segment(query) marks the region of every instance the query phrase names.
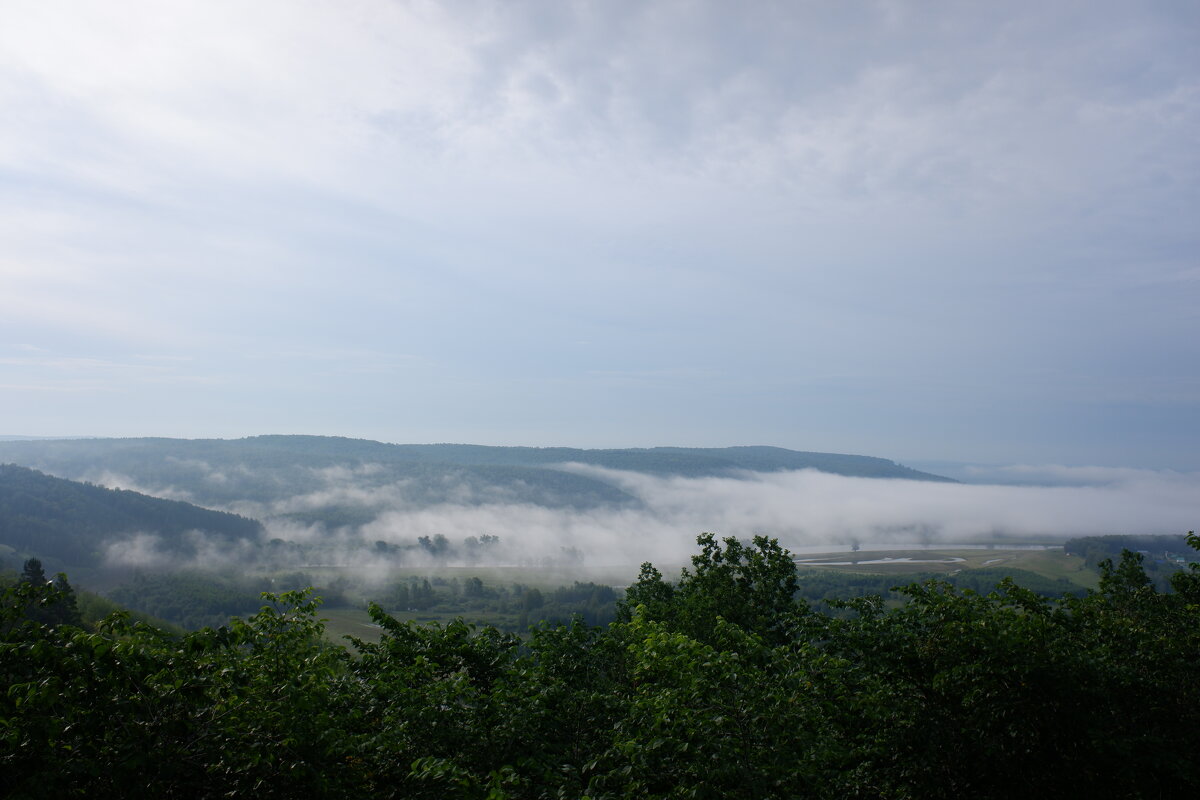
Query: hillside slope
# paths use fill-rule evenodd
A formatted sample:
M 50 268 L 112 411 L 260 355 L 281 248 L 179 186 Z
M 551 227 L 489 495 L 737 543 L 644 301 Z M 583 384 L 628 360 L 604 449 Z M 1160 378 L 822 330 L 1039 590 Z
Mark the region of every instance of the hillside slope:
M 56 565 L 91 566 L 102 560 L 104 547 L 113 541 L 139 534 L 153 534 L 167 552 L 183 557 L 195 556 L 194 532 L 200 532 L 210 540 L 258 540 L 263 526 L 257 521 L 227 513 L 209 510 L 183 502 L 161 499 L 131 491 L 110 489 L 51 476 L 38 471 L 10 464 L 0 464 L 0 542 L 12 558 L 35 556 Z

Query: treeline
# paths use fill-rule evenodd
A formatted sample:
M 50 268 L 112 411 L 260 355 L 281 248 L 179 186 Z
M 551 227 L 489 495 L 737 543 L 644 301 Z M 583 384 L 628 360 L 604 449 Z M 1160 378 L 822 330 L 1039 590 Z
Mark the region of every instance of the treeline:
M 763 537 L 749 545 L 704 535 L 691 567 L 672 583 L 646 564 L 608 627 L 542 626 L 527 640 L 489 628 L 404 624 L 373 605 L 380 641 L 354 641 L 355 653 L 325 642 L 316 600 L 307 592 L 286 593 L 244 621 L 174 637 L 116 614 L 95 629 L 30 619 L 28 609 L 64 602 L 54 583 L 20 582 L 0 602 L 0 765 L 10 796 L 364 797 L 423 798 L 835 798 L 1186 797 L 1200 789 L 1200 685 L 1194 669 L 1200 646 L 1200 565 L 1175 574 L 1169 595 L 1154 590 L 1135 552 L 1101 564 L 1099 591 L 1053 601 L 1007 582 L 986 596 L 933 580 L 904 589 L 905 604 L 893 609 L 871 597 L 846 602 L 847 617 L 823 614 L 796 600 L 796 568 L 788 552 Z
M 606 625 L 615 620 L 618 594 L 612 587 L 588 582 L 581 582 L 546 590 L 517 583 L 506 586 L 489 586 L 476 576 L 470 578 L 414 577 L 394 583 L 379 598 L 380 607 L 395 611 L 429 611 L 443 614 L 452 613 L 468 617 L 489 619 L 500 630 L 522 633 L 527 632 L 531 624 L 561 625 L 577 618 L 586 625 Z
M 263 607 L 262 594 L 313 586 L 327 608 L 363 607 L 360 593 L 366 591 L 384 608 L 394 613 L 423 612 L 444 616 L 453 614 L 486 621 L 502 630 L 525 634 L 533 623 L 565 624 L 577 617 L 589 625 L 606 625 L 615 619 L 618 594 L 612 587 L 587 582 L 549 589 L 517 583 L 495 586 L 486 584 L 478 577 L 411 576 L 369 591 L 356 586 L 344 575 L 323 582 L 311 573 L 300 571 L 270 575 L 235 575 L 212 572 L 181 571 L 177 572 L 138 572 L 132 579 L 108 591 L 108 596 L 114 603 L 189 630 L 227 625 L 234 616 L 249 616 Z
M 0 589 L 5 589 L 21 584 L 52 587 L 51 602 L 32 602 L 25 607 L 25 618 L 52 625 L 69 624 L 95 630 L 102 621 L 118 612 L 126 618 L 176 633 L 183 633 L 182 628 L 164 619 L 122 606 L 108 598 L 84 589 L 77 590 L 70 584 L 65 573 L 58 573 L 52 579 L 47 576 L 41 561 L 35 557 L 25 560 L 22 571 L 0 570 Z
M 420 536 L 414 541 L 399 542 L 375 541 L 372 547 L 372 554 L 378 558 L 398 564 L 407 563 L 415 558 L 426 562 L 431 561 L 442 564 L 453 561 L 470 565 L 494 559 L 499 548 L 500 538 L 495 535 L 467 536 L 459 543 L 454 542 L 441 534 Z
M 904 600 L 903 587 L 897 585 L 898 575 L 846 572 L 827 569 L 802 567 L 797 570 L 797 599 L 805 601 L 814 609 L 829 614 L 847 614 L 844 601 L 873 596 L 895 603 Z M 1084 590 L 1078 585 L 1064 578 L 1051 578 L 1026 570 L 1007 568 L 982 567 L 962 570 L 953 574 L 918 573 L 904 576 L 908 584 L 937 579 L 959 589 L 985 594 L 995 591 L 1008 580 L 1014 581 L 1030 592 L 1049 598 L 1057 598 L 1066 594 L 1081 595 Z
M 1151 560 L 1168 560 L 1175 563 L 1200 560 L 1200 556 L 1189 548 L 1187 537 L 1180 535 L 1106 535 L 1068 539 L 1064 544 L 1064 553 L 1083 557 L 1090 566 L 1094 566 L 1104 559 L 1118 557 L 1124 549 L 1148 555 Z
M 1081 537 L 1068 540 L 1064 543 L 1064 553 L 1082 557 L 1088 567 L 1095 569 L 1103 560 L 1119 558 L 1122 551 L 1128 550 L 1142 554 L 1144 568 L 1154 585 L 1161 591 L 1169 590 L 1172 575 L 1190 562 L 1200 560 L 1200 555 L 1189 547 L 1186 537 L 1179 535 L 1108 535 L 1104 536 Z
M 107 596 L 122 607 L 136 610 L 189 630 L 227 625 L 232 617 L 251 615 L 262 607 L 262 593 L 276 589 L 271 579 L 260 576 L 233 576 L 211 572 L 193 571 L 137 572 L 132 579 L 108 591 Z M 337 592 L 326 589 L 324 593 L 335 607 L 341 598 Z
M 119 605 L 190 630 L 227 624 L 231 617 L 251 615 L 261 607 L 261 593 L 313 587 L 328 608 L 362 607 L 364 594 L 392 613 L 425 612 L 430 618 L 457 615 L 484 622 L 504 631 L 526 634 L 531 624 L 566 624 L 577 616 L 587 625 L 606 625 L 615 620 L 621 592 L 610 586 L 585 581 L 552 588 L 521 583 L 491 584 L 476 576 L 413 575 L 368 589 L 343 576 L 328 578 L 301 570 L 270 574 L 231 574 L 227 572 L 187 570 L 163 572 L 138 571 L 132 578 L 108 590 L 107 596 Z M 847 616 L 843 601 L 877 595 L 893 605 L 904 600 L 896 576 L 798 568 L 795 599 L 822 613 Z M 1010 578 L 1034 593 L 1048 597 L 1083 593 L 1079 586 L 1064 579 L 1053 579 L 1023 570 L 980 568 L 942 578 L 958 589 L 970 589 L 986 595 Z M 916 574 L 905 579 L 917 583 L 936 576 Z

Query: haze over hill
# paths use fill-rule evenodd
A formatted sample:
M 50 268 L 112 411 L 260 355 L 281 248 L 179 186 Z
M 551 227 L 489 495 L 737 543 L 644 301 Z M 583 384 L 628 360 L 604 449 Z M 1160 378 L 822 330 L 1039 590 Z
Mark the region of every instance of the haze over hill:
M 444 503 L 473 504 L 505 501 L 577 509 L 637 502 L 634 497 L 600 476 L 564 471 L 564 465 L 585 465 L 665 477 L 707 477 L 806 469 L 850 476 L 942 481 L 949 479 L 907 468 L 882 458 L 828 453 L 799 452 L 773 447 L 690 448 L 673 447 L 595 450 L 568 448 L 497 447 L 459 444 L 402 445 L 339 437 L 295 436 L 261 436 L 232 440 L 208 439 L 197 440 L 153 438 L 52 440 L 0 442 L 0 462 L 11 461 L 69 478 L 134 485 L 148 492 L 216 506 L 273 502 L 322 489 L 331 477 L 352 477 L 361 489 L 402 485 L 406 502 L 413 507 Z
M 0 464 L 0 543 L 9 555 L 46 559 L 53 568 L 96 568 L 110 561 L 127 562 L 151 537 L 162 555 L 157 565 L 196 563 L 213 560 L 228 561 L 231 554 L 248 552 L 260 543 L 265 529 L 258 521 L 181 502 L 59 478 L 12 464 Z
M 843 547 L 858 543 L 961 543 L 996 540 L 1058 542 L 1072 536 L 1118 533 L 1178 533 L 1200 514 L 1200 481 L 1196 475 L 1132 471 L 1106 476 L 1103 483 L 1055 487 L 958 484 L 878 458 L 802 452 L 765 447 L 596 450 L 445 445 L 396 445 L 337 437 L 263 436 L 235 440 L 111 439 L 0 442 L 0 461 L 12 461 L 62 476 L 198 504 L 263 522 L 262 534 L 248 537 L 259 556 L 283 563 L 352 563 L 367 567 L 398 563 L 467 563 L 471 562 L 633 564 L 648 560 L 670 563 L 684 556 L 701 530 L 744 537 L 767 533 L 791 548 Z M 102 551 L 108 562 L 164 563 L 173 557 L 196 561 L 170 544 L 172 536 L 141 525 L 113 538 Z M 205 562 L 234 564 L 247 555 L 236 548 L 205 548 Z

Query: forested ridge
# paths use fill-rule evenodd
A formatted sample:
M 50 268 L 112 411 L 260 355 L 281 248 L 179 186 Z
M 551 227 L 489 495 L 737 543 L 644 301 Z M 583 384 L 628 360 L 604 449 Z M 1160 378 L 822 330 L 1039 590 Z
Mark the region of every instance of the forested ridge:
M 610 626 L 540 626 L 527 640 L 489 628 L 403 624 L 372 606 L 382 638 L 341 648 L 324 641 L 318 601 L 305 591 L 273 597 L 261 612 L 228 625 L 175 636 L 117 614 L 94 628 L 41 619 L 35 611 L 64 602 L 61 585 L 25 580 L 5 593 L 0 629 L 0 766 L 12 796 L 177 796 L 517 798 L 746 797 L 894 798 L 1051 796 L 1092 797 L 1184 797 L 1200 789 L 1200 686 L 1194 670 L 1200 646 L 1200 565 L 1174 573 L 1168 593 L 1155 589 L 1135 552 L 1102 562 L 1099 590 L 1052 601 L 1007 581 L 986 596 L 933 580 L 908 586 L 897 608 L 871 597 L 846 601 L 838 614 L 824 613 L 797 599 L 796 565 L 775 541 L 761 537 L 748 544 L 704 534 L 691 566 L 671 582 L 645 564 Z
M 312 468 L 355 463 L 538 467 L 571 462 L 662 475 L 701 476 L 725 474 L 732 470 L 768 471 L 812 468 L 838 474 L 868 477 L 892 477 L 944 481 L 949 479 L 911 469 L 879 457 L 793 450 L 767 446 L 740 446 L 717 448 L 661 447 L 645 448 L 591 449 L 564 447 L 524 447 L 459 444 L 396 444 L 334 436 L 264 435 L 233 440 L 145 438 L 0 441 L 0 455 L 17 460 L 41 463 L 71 470 L 102 463 L 120 471 L 134 469 L 153 461 L 183 469 L 199 460 L 213 467 L 240 465 L 252 470 L 301 464 Z
M 198 530 L 219 541 L 256 540 L 262 535 L 262 525 L 254 520 L 232 514 L 205 509 L 186 503 L 59 478 L 13 464 L 0 464 L 0 543 L 67 565 L 93 564 L 102 560 L 103 547 L 116 539 L 138 533 L 153 532 L 174 556 L 184 558 L 194 555 L 194 544 L 186 535 Z
M 600 475 L 563 471 L 562 464 L 574 463 L 657 476 L 735 476 L 748 472 L 812 469 L 849 476 L 948 481 L 877 457 L 795 451 L 775 447 L 583 449 L 562 447 L 504 447 L 458 444 L 394 444 L 341 437 L 278 435 L 229 440 L 145 438 L 0 441 L 0 459 L 71 479 L 92 481 L 101 475 L 119 475 L 149 492 L 183 498 L 209 507 L 230 508 L 242 503 L 269 504 L 326 489 L 341 476 L 350 474 L 357 489 L 385 488 L 402 496 L 406 506 L 419 507 L 448 502 L 466 505 L 511 502 L 566 509 L 637 506 L 637 497 Z M 374 517 L 359 506 L 336 506 L 296 514 L 296 521 L 359 525 Z

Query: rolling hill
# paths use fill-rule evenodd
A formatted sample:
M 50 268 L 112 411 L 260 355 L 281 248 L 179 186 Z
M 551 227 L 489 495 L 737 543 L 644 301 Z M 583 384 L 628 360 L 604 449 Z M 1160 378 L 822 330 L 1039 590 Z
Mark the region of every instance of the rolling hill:
M 236 507 L 239 502 L 269 503 L 329 489 L 331 482 L 354 485 L 357 489 L 388 487 L 400 493 L 408 506 L 421 507 L 450 502 L 464 505 L 507 502 L 576 509 L 636 504 L 635 498 L 601 477 L 564 471 L 559 465 L 572 463 L 659 476 L 736 476 L 745 471 L 766 472 L 809 469 L 849 476 L 936 481 L 950 480 L 875 457 L 795 451 L 773 447 L 602 449 L 503 447 L 457 444 L 402 445 L 338 437 L 300 436 L 259 436 L 233 440 L 148 438 L 0 441 L 0 462 L 8 461 L 67 478 L 135 487 L 148 493 L 220 508 Z
M 0 464 L 0 543 L 8 559 L 15 562 L 32 555 L 45 560 L 53 569 L 97 566 L 102 561 L 105 548 L 114 542 L 138 535 L 153 535 L 164 553 L 183 559 L 197 556 L 197 533 L 207 541 L 232 542 L 240 540 L 258 540 L 263 529 L 259 521 L 126 490 L 116 490 L 50 476 L 35 470 L 9 464 Z

